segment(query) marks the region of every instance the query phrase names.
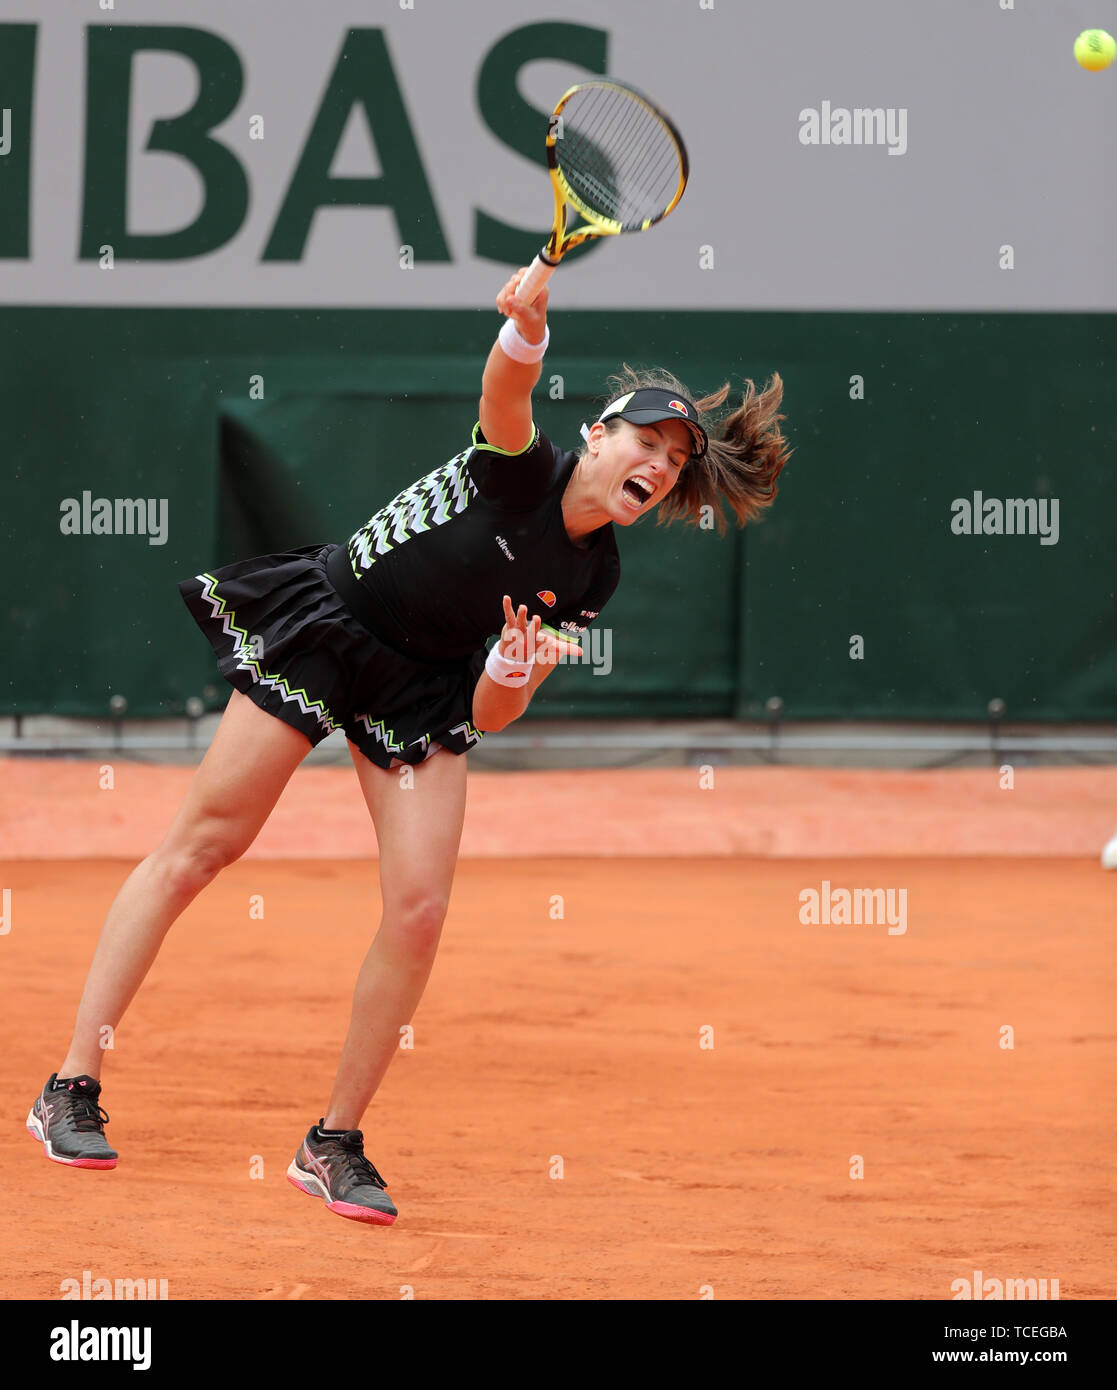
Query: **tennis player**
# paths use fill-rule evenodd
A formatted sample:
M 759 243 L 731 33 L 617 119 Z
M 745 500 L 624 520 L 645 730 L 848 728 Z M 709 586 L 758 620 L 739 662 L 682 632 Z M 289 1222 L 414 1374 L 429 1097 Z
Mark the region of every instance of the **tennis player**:
M 216 734 L 162 843 L 133 870 L 110 907 L 85 985 L 69 1051 L 32 1106 L 26 1125 L 53 1161 L 84 1168 L 114 1168 L 118 1155 L 106 1142 L 101 1098 L 102 1030 L 117 1027 L 173 923 L 208 883 L 251 846 L 292 774 L 314 744 L 343 729 L 378 839 L 382 919 L 356 981 L 349 1027 L 329 1102 L 302 1142 L 286 1176 L 341 1217 L 390 1225 L 398 1215 L 382 1176 L 363 1152 L 362 1118 L 397 1050 L 401 1028 L 412 1019 L 431 970 L 450 894 L 464 817 L 467 751 L 520 716 L 557 663 L 575 655 L 587 625 L 600 616 L 621 574 L 614 530 L 661 508 L 659 519 L 701 520 L 708 505 L 724 533 L 723 497 L 741 526 L 771 502 L 789 450 L 779 428 L 780 378 L 759 394 L 752 387 L 713 439 L 710 412 L 725 402 L 729 387 L 696 402 L 674 377 L 660 371 L 614 377 L 615 392 L 576 453 L 557 449 L 533 420 L 532 397 L 549 339 L 546 289 L 528 306 L 514 298 L 523 269 L 502 287 L 495 304 L 506 320 L 484 368 L 478 421 L 468 447 L 389 501 L 344 545 L 322 544 L 227 565 L 181 583 L 181 593 L 234 689 Z M 405 790 L 398 770 L 409 764 L 414 782 Z M 485 642 L 498 626 L 500 638 L 487 654 Z

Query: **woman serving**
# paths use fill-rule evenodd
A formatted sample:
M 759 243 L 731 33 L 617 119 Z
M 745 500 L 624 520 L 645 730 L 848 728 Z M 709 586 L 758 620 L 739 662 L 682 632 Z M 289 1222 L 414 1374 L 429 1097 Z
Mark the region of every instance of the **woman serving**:
M 341 1216 L 390 1225 L 398 1215 L 381 1175 L 364 1153 L 361 1122 L 411 1020 L 431 971 L 450 895 L 464 817 L 467 751 L 487 733 L 500 731 L 523 713 L 535 692 L 605 607 L 621 576 L 614 530 L 661 506 L 659 519 L 697 522 L 708 505 L 724 531 L 723 499 L 741 526 L 772 502 L 789 450 L 780 430 L 781 379 L 747 395 L 713 439 L 710 415 L 728 396 L 728 386 L 696 403 L 668 372 L 625 373 L 578 452 L 561 451 L 533 421 L 531 398 L 549 339 L 546 290 L 530 305 L 514 298 L 522 270 L 505 284 L 495 303 L 507 319 L 485 365 L 478 421 L 469 447 L 404 490 L 342 545 L 318 545 L 235 563 L 182 582 L 180 592 L 235 690 L 167 836 L 128 876 L 108 912 L 82 995 L 69 1051 L 34 1103 L 26 1123 L 50 1159 L 76 1167 L 113 1168 L 118 1156 L 105 1139 L 106 1112 L 100 1107 L 103 1028 L 117 1028 L 173 923 L 208 883 L 251 846 L 299 762 L 329 733 L 343 728 L 378 840 L 383 917 L 356 981 L 349 1027 L 329 1101 L 288 1168 L 288 1180 Z M 397 768 L 414 765 L 412 793 L 400 796 Z M 499 640 L 486 655 L 485 643 L 504 615 Z

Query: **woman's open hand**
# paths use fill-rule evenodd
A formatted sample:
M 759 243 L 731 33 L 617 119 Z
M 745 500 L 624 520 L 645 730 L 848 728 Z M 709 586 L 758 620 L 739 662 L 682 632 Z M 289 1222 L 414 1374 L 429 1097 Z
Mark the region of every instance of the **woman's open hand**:
M 505 595 L 503 601 L 505 620 L 499 643 L 499 653 L 507 660 L 522 662 L 533 659 L 538 665 L 554 666 L 563 656 L 576 655 L 582 651 L 578 644 L 558 638 L 552 633 L 541 631 L 541 618 L 538 614 L 532 615 L 529 622 L 527 606 L 522 604 L 514 611 L 509 595 Z

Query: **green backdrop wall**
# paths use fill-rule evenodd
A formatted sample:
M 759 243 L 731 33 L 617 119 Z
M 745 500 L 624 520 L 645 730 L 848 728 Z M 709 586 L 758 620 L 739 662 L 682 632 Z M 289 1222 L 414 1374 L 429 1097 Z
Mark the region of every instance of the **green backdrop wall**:
M 624 570 L 621 587 L 598 624 L 611 628 L 613 669 L 606 678 L 572 667 L 549 680 L 527 716 L 752 717 L 778 695 L 789 718 L 983 719 L 989 698 L 1004 698 L 1009 718 L 1051 720 L 1117 718 L 1117 426 L 1113 418 L 1117 315 L 665 314 L 565 312 L 552 315 L 552 342 L 535 408 L 545 431 L 569 449 L 619 361 L 670 366 L 697 392 L 781 372 L 793 455 L 768 518 L 743 532 L 657 527 L 651 518 L 617 532 Z M 178 579 L 237 557 L 347 536 L 402 486 L 464 447 L 475 418 L 481 368 L 500 320 L 495 314 L 449 311 L 134 310 L 11 308 L 0 311 L 2 712 L 106 715 L 112 694 L 125 695 L 131 716 L 180 714 L 191 695 L 219 708 L 229 693 L 174 587 Z M 1059 499 L 1059 537 L 953 534 L 951 503 L 973 496 Z M 166 499 L 166 544 L 138 535 L 63 535 L 62 501 L 91 496 Z M 563 377 L 563 399 L 550 399 L 548 382 Z M 251 377 L 263 377 L 263 399 L 250 399 Z

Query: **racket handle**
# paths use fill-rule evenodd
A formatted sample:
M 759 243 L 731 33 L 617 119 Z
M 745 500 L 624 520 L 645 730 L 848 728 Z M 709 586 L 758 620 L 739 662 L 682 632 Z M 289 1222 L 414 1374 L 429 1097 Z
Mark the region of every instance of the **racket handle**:
M 517 287 L 515 298 L 518 302 L 529 304 L 533 302 L 553 273 L 556 266 L 544 260 L 538 254 Z

